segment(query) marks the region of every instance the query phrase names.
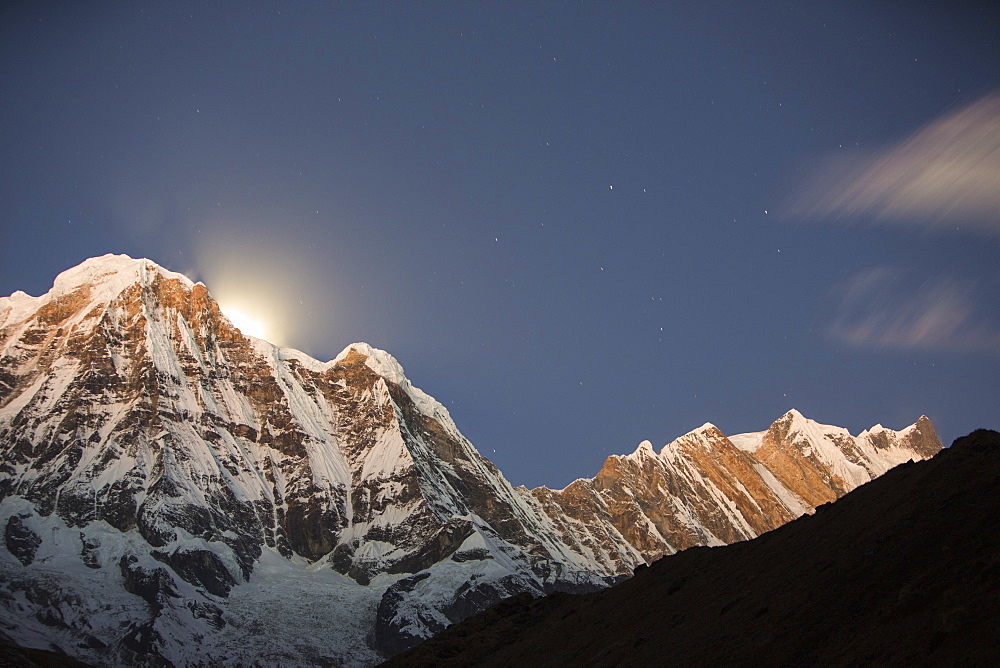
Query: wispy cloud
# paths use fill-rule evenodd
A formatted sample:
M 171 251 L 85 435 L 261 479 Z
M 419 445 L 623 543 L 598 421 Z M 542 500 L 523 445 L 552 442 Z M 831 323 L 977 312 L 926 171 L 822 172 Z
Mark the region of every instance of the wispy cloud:
M 832 157 L 822 161 L 810 171 L 803 185 L 796 190 L 785 209 L 786 216 L 801 219 L 850 219 L 865 215 L 877 220 L 928 227 L 957 226 L 1000 235 L 1000 93 L 993 93 L 964 108 L 941 117 L 897 145 L 872 153 L 847 157 Z
M 978 282 L 967 281 L 941 276 L 914 283 L 906 272 L 892 267 L 880 267 L 859 273 L 835 289 L 838 302 L 829 331 L 834 338 L 852 344 L 901 349 L 943 350 L 1000 354 L 1000 324 L 991 321 L 987 313 L 977 307 L 984 287 Z

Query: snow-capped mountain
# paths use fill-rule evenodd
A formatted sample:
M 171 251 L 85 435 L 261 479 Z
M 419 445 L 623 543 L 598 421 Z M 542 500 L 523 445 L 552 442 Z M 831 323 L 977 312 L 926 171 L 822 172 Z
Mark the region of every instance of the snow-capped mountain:
M 364 343 L 351 344 L 330 363 L 244 335 L 227 320 L 205 287 L 148 261 L 107 255 L 61 273 L 48 293 L 34 298 L 20 291 L 0 300 L 0 516 L 6 550 L 0 549 L 0 635 L 25 646 L 50 647 L 92 663 L 373 663 L 509 595 L 520 592 L 579 591 L 603 587 L 642 563 L 686 547 L 752 538 L 850 490 L 902 461 L 930 456 L 941 447 L 927 418 L 897 433 L 877 426 L 855 438 L 842 429 L 817 424 L 792 411 L 764 432 L 728 438 L 709 424 L 654 452 L 647 442 L 630 456 L 610 457 L 596 477 L 559 490 L 514 488 L 460 433 L 444 407 L 409 382 L 395 358 Z

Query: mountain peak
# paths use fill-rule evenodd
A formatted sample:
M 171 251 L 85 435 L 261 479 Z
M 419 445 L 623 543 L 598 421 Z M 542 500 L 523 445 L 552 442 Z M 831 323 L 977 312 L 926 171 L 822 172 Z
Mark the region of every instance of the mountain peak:
M 360 355 L 365 358 L 365 365 L 374 372 L 387 381 L 400 387 L 409 397 L 421 412 L 435 418 L 446 428 L 457 434 L 458 430 L 446 408 L 439 402 L 419 388 L 413 385 L 406 376 L 402 365 L 389 353 L 364 342 L 355 342 L 345 347 L 327 366 L 331 367 L 346 360 L 353 353 Z
M 696 428 L 691 430 L 676 440 L 686 439 L 688 437 L 704 437 L 717 434 L 724 435 L 717 426 L 710 422 L 707 422 Z
M 332 365 L 345 360 L 353 352 L 365 357 L 367 366 L 387 380 L 402 385 L 406 380 L 405 375 L 402 367 L 396 359 L 386 351 L 376 348 L 365 342 L 357 342 L 347 345 L 332 361 Z
M 109 253 L 99 257 L 89 258 L 78 265 L 59 274 L 54 281 L 53 290 L 57 293 L 70 292 L 84 285 L 95 286 L 124 287 L 133 283 L 146 281 L 156 274 L 165 278 L 179 280 L 188 288 L 194 287 L 194 283 L 182 274 L 170 271 L 149 259 L 143 258 L 136 259 L 124 254 L 117 255 Z
M 787 431 L 789 430 L 803 432 L 813 432 L 817 430 L 824 431 L 829 425 L 823 425 L 803 415 L 799 410 L 792 408 L 772 423 L 770 429 L 778 429 L 782 431 Z
M 63 339 L 78 338 L 101 324 L 116 327 L 124 326 L 125 321 L 157 310 L 153 301 L 181 309 L 187 318 L 196 313 L 210 313 L 213 320 L 218 316 L 218 308 L 203 285 L 197 285 L 182 274 L 170 271 L 146 258 L 135 259 L 125 255 L 108 254 L 98 257 L 90 258 L 58 275 L 47 292 L 37 297 L 18 291 L 7 297 L 0 297 L 0 327 L 9 329 L 7 345 L 19 338 L 26 349 L 35 350 L 38 342 L 32 338 L 54 325 L 53 332 Z M 120 308 L 113 309 L 118 315 L 110 317 L 109 307 L 117 301 Z M 110 322 L 120 316 L 126 320 Z
M 635 451 L 628 455 L 626 455 L 626 458 L 631 459 L 640 459 L 644 457 L 650 457 L 655 456 L 655 453 L 652 444 L 649 440 L 644 440 L 638 444 Z

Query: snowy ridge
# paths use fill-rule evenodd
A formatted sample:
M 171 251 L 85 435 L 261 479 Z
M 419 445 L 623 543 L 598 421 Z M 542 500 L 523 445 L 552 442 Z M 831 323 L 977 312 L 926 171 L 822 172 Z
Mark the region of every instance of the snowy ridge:
M 792 409 L 765 431 L 727 436 L 709 422 L 668 443 L 657 454 L 645 440 L 630 455 L 609 457 L 600 473 L 593 479 L 578 479 L 562 490 L 537 489 L 527 493 L 556 521 L 575 520 L 573 528 L 592 557 L 605 568 L 624 573 L 640 563 L 696 545 L 718 545 L 750 539 L 833 500 L 903 462 L 930 457 L 942 447 L 928 419 L 923 415 L 915 424 L 897 432 L 877 426 L 855 437 L 842 428 L 819 424 Z M 620 549 L 624 539 L 634 551 Z
M 562 490 L 516 488 L 461 434 L 444 406 L 410 383 L 394 357 L 365 343 L 352 343 L 329 363 L 240 333 L 221 312 L 205 287 L 147 261 L 107 254 L 60 274 L 50 292 L 37 298 L 19 292 L 0 300 L 0 515 L 6 549 L 0 549 L 0 627 L 19 642 L 41 647 L 51 644 L 88 662 L 279 663 L 376 662 L 511 594 L 593 590 L 629 574 L 637 565 L 694 545 L 716 545 L 754 537 L 838 496 L 911 456 L 930 457 L 940 446 L 926 417 L 899 433 L 876 426 L 857 437 L 790 412 L 762 432 L 728 438 L 709 422 L 655 451 L 647 440 L 629 455 L 609 457 L 596 477 L 577 480 Z M 295 613 L 337 621 L 309 638 L 296 633 Z M 295 601 L 272 621 L 261 611 L 280 607 L 281 591 L 294 592 Z M 105 589 L 111 605 L 103 613 L 84 602 Z M 214 646 L 207 659 L 193 656 L 190 647 Z
M 88 259 L 79 265 L 61 273 L 55 278 L 52 293 L 58 295 L 70 292 L 83 285 L 103 291 L 94 297 L 102 300 L 108 295 L 120 293 L 123 289 L 135 283 L 148 283 L 154 274 L 169 279 L 178 281 L 190 289 L 195 284 L 183 274 L 169 271 L 146 258 L 134 259 L 124 254 L 118 255 L 110 254 Z
M 178 281 L 190 288 L 195 284 L 182 274 L 167 270 L 148 259 L 134 259 L 125 255 L 106 254 L 100 257 L 87 259 L 79 265 L 61 273 L 55 278 L 52 289 L 43 296 L 33 297 L 18 289 L 8 297 L 0 297 L 0 327 L 6 326 L 7 322 L 16 322 L 25 315 L 52 301 L 70 294 L 85 286 L 88 290 L 90 299 L 96 303 L 108 301 L 125 289 L 137 283 L 147 284 L 156 276 Z

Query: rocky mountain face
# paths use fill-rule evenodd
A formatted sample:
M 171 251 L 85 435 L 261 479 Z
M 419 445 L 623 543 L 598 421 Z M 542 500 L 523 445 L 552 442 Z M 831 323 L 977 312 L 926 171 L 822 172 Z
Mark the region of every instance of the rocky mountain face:
M 411 666 L 537 665 L 657 665 L 665 662 L 687 666 L 996 665 L 998 650 L 995 631 L 1000 618 L 1000 532 L 995 531 L 1000 515 L 1000 432 L 979 429 L 927 461 L 903 464 L 839 500 L 756 539 L 718 548 L 694 548 L 637 570 L 633 578 L 607 590 L 579 596 L 552 595 L 536 600 L 521 594 L 447 630 L 423 644 L 391 660 L 388 665 Z
M 90 260 L 58 276 L 51 292 L 37 298 L 18 292 L 0 300 L 0 520 L 6 549 L 0 549 L 0 640 L 59 651 L 92 663 L 375 663 L 510 595 L 596 590 L 629 574 L 638 565 L 694 545 L 717 545 L 755 537 L 851 490 L 903 461 L 928 457 L 941 447 L 927 418 L 899 432 L 876 427 L 856 437 L 789 412 L 764 432 L 727 437 L 709 424 L 654 452 L 647 442 L 631 455 L 609 458 L 598 475 L 560 490 L 515 488 L 461 434 L 443 406 L 411 384 L 391 355 L 358 342 L 327 363 L 244 335 L 225 318 L 205 287 L 147 261 L 111 255 Z
M 590 557 L 605 570 L 617 573 L 630 572 L 635 566 L 690 547 L 722 545 L 753 538 L 841 496 L 903 462 L 932 456 L 942 448 L 930 420 L 923 415 L 915 424 L 898 432 L 876 426 L 856 437 L 841 428 L 818 424 L 793 409 L 773 423 L 767 431 L 728 437 L 710 423 L 671 442 L 656 453 L 647 440 L 631 455 L 609 457 L 595 478 L 577 480 L 563 490 L 534 489 L 530 496 L 561 530 L 562 539 Z

